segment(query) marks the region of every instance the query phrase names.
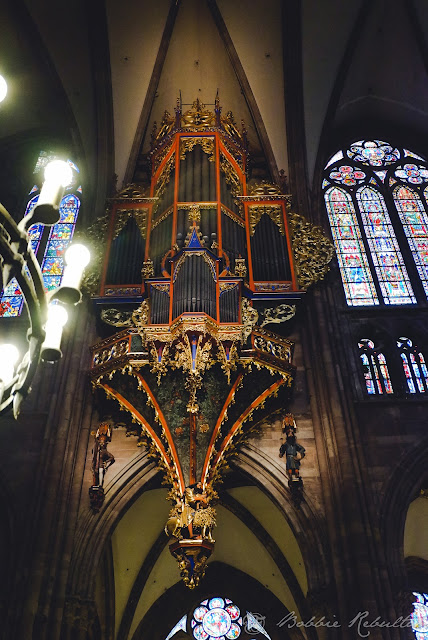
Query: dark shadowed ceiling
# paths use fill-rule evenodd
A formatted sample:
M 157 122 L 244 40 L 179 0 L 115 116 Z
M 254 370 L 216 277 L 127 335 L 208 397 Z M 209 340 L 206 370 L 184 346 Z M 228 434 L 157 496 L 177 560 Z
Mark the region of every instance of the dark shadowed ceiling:
M 158 0 L 154 2 L 146 0 L 70 0 L 66 3 L 52 0 L 3 0 L 0 6 L 2 33 L 0 44 L 0 70 L 9 82 L 8 98 L 0 107 L 0 158 L 8 178 L 1 181 L 4 197 L 15 204 L 24 185 L 31 183 L 31 166 L 38 146 L 64 147 L 80 165 L 91 205 L 85 216 L 100 213 L 117 177 L 117 187 L 134 179 L 135 167 L 148 150 L 153 122 L 159 123 L 165 109 L 172 112 L 180 95 L 185 110 L 197 98 L 211 106 L 218 90 L 224 112 L 232 110 L 238 126 L 243 118 L 253 151 L 254 167 L 264 161 L 267 174 L 277 180 L 281 169 L 290 177 L 290 189 L 297 192 L 308 179 L 309 189 L 340 136 L 361 136 L 364 126 L 373 136 L 377 126 L 381 136 L 410 135 L 422 153 L 426 147 L 428 128 L 428 85 L 427 71 L 428 3 L 405 0 L 380 0 L 345 3 L 340 0 L 251 0 Z

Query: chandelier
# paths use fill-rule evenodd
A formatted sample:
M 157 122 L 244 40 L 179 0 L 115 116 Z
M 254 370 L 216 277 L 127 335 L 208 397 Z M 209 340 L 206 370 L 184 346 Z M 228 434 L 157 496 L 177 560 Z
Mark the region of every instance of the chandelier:
M 14 418 L 18 417 L 22 402 L 28 394 L 40 360 L 54 362 L 60 359 L 62 355 L 60 348 L 63 327 L 67 321 L 66 305 L 74 305 L 80 302 L 81 294 L 79 289 L 83 271 L 89 260 L 89 251 L 82 245 L 71 245 L 64 255 L 66 265 L 60 287 L 45 294 L 41 270 L 31 246 L 28 234 L 29 227 L 35 224 L 51 226 L 58 222 L 60 215 L 60 205 L 65 189 L 72 179 L 71 169 L 67 163 L 60 160 L 54 160 L 45 167 L 45 179 L 37 203 L 34 208 L 18 224 L 0 203 L 0 262 L 3 291 L 14 277 L 22 293 L 28 314 L 29 326 L 27 333 L 27 349 L 21 357 L 17 347 L 11 344 L 0 344 L 0 415 L 13 409 Z

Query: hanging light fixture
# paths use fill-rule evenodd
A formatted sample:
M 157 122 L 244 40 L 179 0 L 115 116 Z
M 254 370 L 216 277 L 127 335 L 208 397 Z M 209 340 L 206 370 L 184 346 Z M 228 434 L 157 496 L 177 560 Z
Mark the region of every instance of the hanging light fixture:
M 63 328 L 67 320 L 67 312 L 62 303 L 75 304 L 81 301 L 80 283 L 84 269 L 90 258 L 88 250 L 81 245 L 71 245 L 67 252 L 63 283 L 59 288 L 46 294 L 39 265 L 32 250 L 27 231 L 31 225 L 39 223 L 50 226 L 58 222 L 60 215 L 60 206 L 64 191 L 72 179 L 71 167 L 66 162 L 55 160 L 46 166 L 44 183 L 37 203 L 33 210 L 17 224 L 4 207 L 0 204 L 0 260 L 3 290 L 13 278 L 16 278 L 27 308 L 30 326 L 27 332 L 28 348 L 18 363 L 19 354 L 13 345 L 0 345 L 0 415 L 13 408 L 14 418 L 18 416 L 22 401 L 30 391 L 30 387 L 40 360 L 54 362 L 61 358 L 60 346 Z

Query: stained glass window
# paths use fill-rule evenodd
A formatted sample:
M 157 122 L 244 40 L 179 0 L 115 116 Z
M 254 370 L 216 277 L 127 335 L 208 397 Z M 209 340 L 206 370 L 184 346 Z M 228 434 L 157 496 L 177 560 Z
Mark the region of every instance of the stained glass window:
M 420 277 L 426 294 L 428 297 L 428 217 L 421 199 L 417 193 L 407 186 L 394 187 L 393 195 L 396 207 L 406 236 Z
M 233 640 L 237 638 L 241 635 L 243 620 L 241 616 L 240 609 L 230 599 L 217 597 L 202 601 L 200 604 L 193 612 L 193 616 L 190 624 L 192 629 L 193 637 L 197 640 L 207 640 L 226 639 Z
M 344 189 L 332 187 L 325 192 L 325 199 L 334 241 L 338 258 L 347 301 L 349 305 L 371 305 L 378 304 L 378 299 L 369 267 L 365 250 L 362 240 L 359 226 L 351 196 Z
M 387 365 L 385 357 L 382 353 L 376 350 L 373 342 L 369 339 L 361 339 L 358 345 L 360 349 L 360 357 L 362 364 L 366 390 L 369 395 L 375 395 L 392 394 L 393 390 Z
M 21 314 L 23 303 L 23 298 L 16 277 L 11 280 L 4 290 L 0 302 L 0 317 L 16 317 Z M 28 233 L 30 244 L 34 253 L 37 253 L 43 230 L 43 225 L 38 224 L 30 226 Z M 38 199 L 38 196 L 34 196 L 28 203 L 26 209 L 25 216 L 29 215 L 33 209 Z
M 400 353 L 404 373 L 407 385 L 408 392 L 413 394 L 426 392 L 428 389 L 428 371 L 423 354 L 414 346 L 411 340 L 405 337 L 400 337 L 397 343 Z
M 43 279 L 46 290 L 56 289 L 60 284 L 64 267 L 63 254 L 71 241 L 80 207 L 80 200 L 73 193 L 68 193 L 63 197 L 60 207 L 60 221 L 49 230 L 41 224 L 32 225 L 29 229 L 28 234 L 29 242 L 33 252 L 37 255 L 42 240 L 46 241 L 46 236 L 48 235 L 47 243 L 41 263 Z M 0 301 L 0 317 L 15 317 L 21 315 L 23 304 L 23 297 L 17 281 L 14 277 L 3 291 Z M 56 158 L 51 152 L 41 152 L 35 168 L 34 174 L 40 173 L 49 161 Z M 34 195 L 27 204 L 25 215 L 29 215 L 37 202 L 39 195 Z M 78 173 L 78 168 L 70 159 L 68 163 L 74 172 Z M 30 196 L 39 190 L 38 186 L 34 185 L 30 192 Z M 73 187 L 73 182 L 68 189 Z
M 427 299 L 428 295 L 428 167 L 423 157 L 407 149 L 397 147 L 385 140 L 358 140 L 334 154 L 326 165 L 322 185 L 326 205 L 337 253 L 347 304 L 351 306 L 390 305 L 416 304 L 422 291 L 420 284 L 413 281 L 417 271 Z M 352 238 L 354 242 L 351 253 L 350 237 L 341 237 L 345 211 L 352 220 Z M 349 268 L 350 257 L 355 263 L 352 273 Z M 352 286 L 352 277 L 358 277 L 357 286 Z M 339 186 L 334 190 L 331 186 L 331 181 Z
M 415 634 L 416 640 L 428 640 L 428 594 L 413 592 L 416 600 L 413 604 L 414 609 L 411 615 L 411 627 Z
M 70 243 L 72 239 L 77 218 L 80 206 L 80 201 L 74 194 L 70 194 L 63 197 L 60 207 L 60 221 L 51 228 L 42 264 L 42 274 L 45 287 L 47 292 L 60 286 L 61 281 L 64 268 L 64 261 L 63 254 Z
M 404 263 L 383 197 L 378 191 L 370 187 L 363 187 L 357 191 L 356 195 L 365 231 L 375 270 L 385 304 L 407 304 L 416 302 Z

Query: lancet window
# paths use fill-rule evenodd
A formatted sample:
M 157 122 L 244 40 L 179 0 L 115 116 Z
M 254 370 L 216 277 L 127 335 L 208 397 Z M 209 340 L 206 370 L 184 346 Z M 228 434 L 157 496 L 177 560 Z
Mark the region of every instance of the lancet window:
M 339 263 L 347 305 L 353 306 L 398 305 L 414 305 L 428 297 L 428 169 L 424 158 L 406 149 L 397 147 L 381 140 L 360 140 L 334 154 L 326 165 L 322 187 Z
M 30 227 L 28 233 L 30 244 L 41 265 L 43 280 L 46 291 L 54 289 L 60 286 L 65 265 L 63 255 L 72 239 L 80 207 L 80 199 L 74 192 L 81 194 L 82 190 L 78 183 L 79 169 L 71 160 L 67 161 L 73 172 L 73 181 L 68 187 L 60 205 L 60 220 L 50 228 L 46 228 L 41 224 L 35 224 Z M 24 300 L 17 281 L 14 277 L 3 290 L 0 302 L 0 317 L 16 317 L 21 314 Z M 43 184 L 43 171 L 47 163 L 56 158 L 53 154 L 42 152 L 39 157 L 34 172 L 37 182 L 30 191 L 31 199 L 27 202 L 26 215 L 30 213 L 36 204 L 39 196 L 38 192 Z
M 408 337 L 399 337 L 397 344 L 400 354 L 407 387 L 407 392 L 412 394 L 421 393 L 425 393 L 428 389 L 428 371 L 424 356 Z
M 375 348 L 374 342 L 369 339 L 361 339 L 358 345 L 360 351 L 360 355 L 367 394 L 374 395 L 393 394 L 393 390 L 385 356 L 382 352 Z

